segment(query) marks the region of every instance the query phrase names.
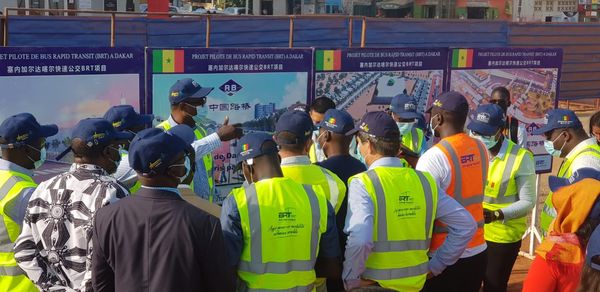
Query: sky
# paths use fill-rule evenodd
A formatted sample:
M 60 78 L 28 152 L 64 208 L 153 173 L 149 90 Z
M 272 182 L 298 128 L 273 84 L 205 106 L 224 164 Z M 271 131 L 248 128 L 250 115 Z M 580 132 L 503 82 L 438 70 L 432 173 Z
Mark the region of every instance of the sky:
M 254 105 L 258 103 L 264 104 L 274 102 L 278 109 L 291 105 L 297 102 L 307 103 L 308 83 L 308 73 L 284 72 L 277 73 L 250 73 L 200 74 L 153 74 L 153 113 L 163 119 L 168 117 L 170 110 L 168 99 L 169 88 L 179 79 L 192 78 L 204 87 L 214 87 L 207 101 L 207 105 L 225 103 L 229 104 L 234 103 L 238 104 L 249 103 L 251 108 L 246 110 L 223 112 L 210 110 L 207 117 L 221 124 L 225 117 L 229 114 L 230 122 L 235 123 L 247 121 L 254 118 Z M 242 89 L 230 97 L 218 88 L 230 79 L 241 85 Z
M 4 120 L 11 115 L 23 112 L 31 112 L 40 123 L 53 123 L 58 124 L 60 128 L 65 129 L 71 128 L 81 119 L 89 117 L 101 117 L 110 106 L 121 104 L 129 104 L 139 110 L 139 74 L 104 74 L 102 75 L 77 75 L 0 77 L 0 87 L 4 93 L 0 96 L 0 120 Z

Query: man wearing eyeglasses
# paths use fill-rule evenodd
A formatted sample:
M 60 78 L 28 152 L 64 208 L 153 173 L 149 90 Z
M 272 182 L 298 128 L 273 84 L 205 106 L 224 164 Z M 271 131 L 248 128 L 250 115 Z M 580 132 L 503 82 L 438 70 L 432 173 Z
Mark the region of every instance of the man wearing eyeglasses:
M 527 137 L 526 126 L 524 123 L 520 123 L 516 118 L 511 115 L 508 115 L 508 109 L 511 104 L 511 98 L 510 91 L 505 87 L 500 86 L 493 89 L 491 96 L 488 100 L 489 103 L 496 104 L 501 107 L 507 117 L 505 128 L 503 134 L 507 137 L 513 142 L 521 147 L 526 148 Z

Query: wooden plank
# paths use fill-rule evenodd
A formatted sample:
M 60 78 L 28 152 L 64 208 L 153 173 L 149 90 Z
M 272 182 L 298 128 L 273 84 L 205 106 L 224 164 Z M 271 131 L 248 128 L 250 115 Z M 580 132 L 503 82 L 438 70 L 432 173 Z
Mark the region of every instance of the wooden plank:
M 203 199 L 199 197 L 189 189 L 179 189 L 182 196 L 186 201 L 200 209 L 220 219 L 221 207 L 211 203 L 207 200 Z

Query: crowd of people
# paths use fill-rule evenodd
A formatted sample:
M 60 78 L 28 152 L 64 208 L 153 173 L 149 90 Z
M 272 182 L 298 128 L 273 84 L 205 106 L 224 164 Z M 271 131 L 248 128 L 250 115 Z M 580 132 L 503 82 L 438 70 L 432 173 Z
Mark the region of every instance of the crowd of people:
M 32 175 L 46 160 L 46 139 L 58 133 L 57 125 L 42 125 L 29 113 L 14 114 L 0 123 L 0 215 L 0 291 L 379 291 L 505 291 L 527 227 L 527 218 L 537 201 L 535 162 L 532 153 L 525 147 L 526 127 L 507 114 L 511 98 L 506 88 L 496 88 L 486 102 L 471 112 L 466 98 L 455 91 L 438 95 L 424 114 L 417 111 L 417 102 L 405 93 L 394 97 L 387 111 L 367 112 L 358 122 L 326 96 L 317 98 L 306 108 L 291 108 L 278 119 L 274 133 L 243 131 L 240 124 L 230 124 L 228 119 L 211 135 L 193 121 L 212 90 L 189 78 L 177 81 L 169 90 L 170 119 L 152 126 L 153 116 L 139 114 L 129 105 L 112 106 L 103 117 L 82 119 L 72 130 L 70 147 L 58 157 L 73 153 L 74 162 L 68 171 L 37 184 Z M 593 116 L 587 134 L 575 113 L 561 108 L 548 111 L 546 123 L 532 134 L 546 136 L 545 147 L 550 155 L 564 159 L 556 176 L 549 177 L 550 190 L 542 211 L 541 226 L 544 236 L 523 286 L 523 291 L 600 291 L 600 138 L 600 113 Z M 237 140 L 234 153 L 245 182 L 225 195 L 214 186 L 212 152 L 230 140 Z M 219 219 L 183 199 L 180 188 L 190 188 L 198 197 L 222 206 Z M 419 122 L 423 114 L 430 116 L 426 127 Z

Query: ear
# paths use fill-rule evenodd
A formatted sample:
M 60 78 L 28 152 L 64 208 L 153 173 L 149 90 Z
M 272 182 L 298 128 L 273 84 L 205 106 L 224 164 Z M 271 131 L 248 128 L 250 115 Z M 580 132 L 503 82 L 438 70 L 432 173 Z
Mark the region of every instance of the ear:
M 110 153 L 111 151 L 107 145 L 106 147 L 104 147 L 102 151 L 101 150 L 102 155 L 106 157 L 110 157 Z
M 313 143 L 313 142 L 312 138 L 309 138 L 306 142 L 305 146 L 305 150 L 308 154 L 310 151 L 310 149 Z
M 325 131 L 324 137 L 327 142 L 331 141 L 332 137 L 331 132 L 329 131 Z
M 570 142 L 573 137 L 572 132 L 571 134 L 570 130 L 566 130 L 561 133 L 561 135 L 565 135 L 565 140 L 568 142 Z

